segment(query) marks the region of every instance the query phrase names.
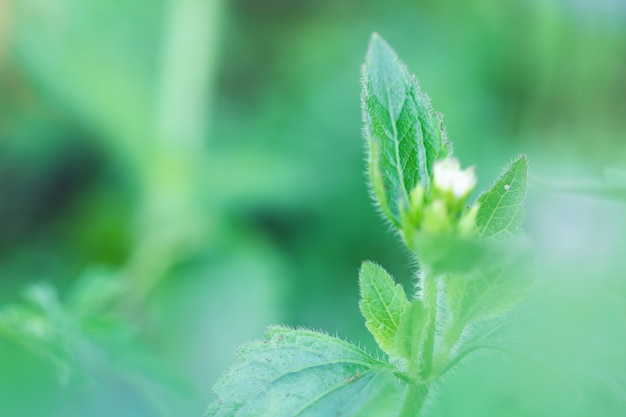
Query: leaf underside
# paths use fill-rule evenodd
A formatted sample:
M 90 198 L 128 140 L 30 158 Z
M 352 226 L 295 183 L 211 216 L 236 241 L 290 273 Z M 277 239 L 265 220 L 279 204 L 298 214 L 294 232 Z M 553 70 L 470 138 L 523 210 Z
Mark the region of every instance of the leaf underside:
M 407 392 L 407 384 L 393 373 L 393 369 L 387 364 L 376 360 L 356 346 L 334 337 L 307 330 L 273 326 L 267 329 L 267 340 L 249 343 L 240 349 L 239 354 L 243 360 L 220 379 L 213 389 L 218 398 L 210 405 L 207 413 L 207 417 L 296 417 L 311 417 L 340 416 L 355 417 L 396 416 Z

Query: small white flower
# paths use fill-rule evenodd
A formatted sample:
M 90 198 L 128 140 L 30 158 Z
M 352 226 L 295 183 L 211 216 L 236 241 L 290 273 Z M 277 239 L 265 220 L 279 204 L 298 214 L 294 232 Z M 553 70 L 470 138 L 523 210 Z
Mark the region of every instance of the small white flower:
M 455 158 L 447 158 L 443 160 L 435 162 L 434 169 L 434 186 L 443 193 L 451 192 L 455 198 L 461 198 L 466 196 L 472 191 L 475 186 L 477 181 L 473 167 L 461 171 L 459 161 Z

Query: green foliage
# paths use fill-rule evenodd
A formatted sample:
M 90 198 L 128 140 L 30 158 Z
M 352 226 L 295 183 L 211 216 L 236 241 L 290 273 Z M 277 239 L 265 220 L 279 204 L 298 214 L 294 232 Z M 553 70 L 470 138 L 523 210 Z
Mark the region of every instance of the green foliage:
M 527 162 L 525 157 L 520 157 L 511 164 L 487 191 L 480 195 L 477 201 L 479 205 L 476 222 L 479 230 L 479 235 L 483 238 L 505 239 L 514 235 L 518 230 L 523 220 L 525 211 L 523 203 L 525 199 L 526 192 Z
M 476 165 L 481 184 L 488 184 L 500 161 L 532 148 L 532 207 L 525 225 L 540 248 L 541 286 L 505 320 L 480 320 L 468 327 L 446 369 L 484 345 L 493 348 L 488 354 L 473 353 L 460 371 L 436 379 L 436 401 L 429 401 L 427 416 L 516 416 L 623 417 L 626 375 L 624 302 L 626 298 L 624 205 L 626 198 L 626 124 L 624 95 L 626 15 L 620 2 L 432 1 L 421 2 L 239 1 L 215 13 L 223 0 L 157 0 L 148 2 L 8 0 L 0 3 L 0 332 L 0 414 L 15 417 L 199 416 L 209 400 L 207 381 L 214 381 L 233 358 L 234 349 L 269 323 L 280 322 L 326 329 L 376 350 L 356 306 L 355 271 L 364 259 L 374 259 L 404 285 L 410 302 L 396 333 L 397 357 L 423 359 L 431 340 L 429 306 L 412 298 L 423 293 L 419 280 L 416 293 L 404 266 L 419 267 L 418 280 L 439 275 L 439 319 L 449 318 L 447 300 L 459 311 L 487 313 L 509 286 L 519 297 L 527 292 L 523 261 L 518 275 L 496 277 L 500 289 L 479 304 L 475 295 L 484 289 L 485 262 L 517 253 L 512 241 L 495 242 L 495 252 L 473 237 L 475 222 L 463 205 L 434 204 L 431 191 L 413 189 L 408 210 L 400 213 L 401 236 L 410 249 L 396 247 L 398 233 L 390 233 L 367 204 L 358 145 L 360 106 L 355 71 L 362 60 L 364 30 L 380 29 L 419 74 L 421 87 L 446 116 L 446 128 L 464 165 Z M 96 284 L 80 304 L 73 301 L 80 270 L 101 264 L 120 272 L 122 288 L 101 305 L 99 297 L 110 292 Z M 571 389 L 586 374 L 610 382 L 615 399 L 594 382 Z M 578 372 L 559 379 L 538 361 L 562 371 L 576 366 Z M 392 360 L 401 374 L 413 373 L 407 360 Z M 41 280 L 31 296 L 19 290 Z M 502 313 L 516 302 L 511 299 L 494 310 Z M 500 354 L 506 350 L 519 353 L 515 358 Z M 434 336 L 451 331 L 439 326 Z
M 408 384 L 395 375 L 391 366 L 374 358 L 355 346 L 334 337 L 312 331 L 273 326 L 267 329 L 267 339 L 242 346 L 238 352 L 243 362 L 233 368 L 213 387 L 218 398 L 209 408 L 207 415 L 211 417 L 240 417 L 271 416 L 281 417 L 302 416 L 323 416 L 336 415 L 361 417 L 387 415 L 392 417 L 398 415 L 398 406 L 407 393 Z
M 46 283 L 33 284 L 24 291 L 24 302 L 7 306 L 0 310 L 0 329 L 8 338 L 25 347 L 35 354 L 51 361 L 57 368 L 59 379 L 66 382 L 79 370 L 74 368 L 92 350 L 93 339 L 108 340 L 124 339 L 129 336 L 132 330 L 126 322 L 122 320 L 116 312 L 115 306 L 124 289 L 120 280 L 109 272 L 94 269 L 84 274 L 65 300 L 61 300 L 54 288 Z
M 213 389 L 219 398 L 209 407 L 209 416 L 319 416 L 336 415 L 361 416 L 388 415 L 417 416 L 433 384 L 469 351 L 460 349 L 468 336 L 475 333 L 479 322 L 500 317 L 518 303 L 528 290 L 532 250 L 510 238 L 517 233 L 522 220 L 526 183 L 526 158 L 519 158 L 471 208 L 464 208 L 465 200 L 476 184 L 473 169 L 461 170 L 457 160 L 450 158 L 441 120 L 431 109 L 428 99 L 393 51 L 378 35 L 373 34 L 363 70 L 363 107 L 371 188 L 383 212 L 399 230 L 409 248 L 415 252 L 421 267 L 416 295 L 409 301 L 404 291 L 383 268 L 371 262 L 363 262 L 359 276 L 361 299 L 359 305 L 368 329 L 380 347 L 388 356 L 387 362 L 376 361 L 349 343 L 314 332 L 276 327 L 268 328 L 268 340 L 247 345 L 239 351 L 243 362 L 221 378 Z
M 359 280 L 361 295 L 361 300 L 359 304 L 362 313 L 366 320 L 366 325 L 368 329 L 374 336 L 379 346 L 390 355 L 394 355 L 395 336 L 408 303 L 404 290 L 400 285 L 396 284 L 391 276 L 381 267 L 371 262 L 364 262 L 360 269 Z
M 429 97 L 421 91 L 414 76 L 409 75 L 407 69 L 387 43 L 379 35 L 373 34 L 363 69 L 363 84 L 362 103 L 366 137 L 368 144 L 368 159 L 371 187 L 376 200 L 385 214 L 396 226 L 400 226 L 400 212 L 409 206 L 409 193 L 419 184 L 427 188 L 432 175 L 434 161 L 445 157 L 449 151 L 441 116 L 432 109 Z
M 423 344 L 425 340 L 427 324 L 426 320 L 427 316 L 423 302 L 418 299 L 412 301 L 406 309 L 401 317 L 398 331 L 395 338 L 395 350 L 399 356 L 406 359 L 408 363 L 414 366 L 418 364 L 420 359 L 420 355 L 423 351 Z

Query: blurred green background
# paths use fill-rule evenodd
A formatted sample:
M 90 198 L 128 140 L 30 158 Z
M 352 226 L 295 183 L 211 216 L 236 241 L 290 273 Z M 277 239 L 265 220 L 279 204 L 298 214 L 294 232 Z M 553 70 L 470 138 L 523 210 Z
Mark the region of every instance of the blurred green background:
M 526 228 L 537 244 L 537 294 L 513 315 L 503 335 L 514 354 L 478 354 L 438 385 L 438 395 L 426 411 L 431 416 L 626 416 L 626 19 L 626 4 L 620 0 L 423 0 L 419 1 L 289 0 L 0 0 L 0 416 L 200 416 L 212 398 L 210 387 L 224 370 L 236 362 L 236 346 L 262 336 L 265 325 L 276 323 L 322 329 L 375 350 L 358 311 L 357 271 L 362 259 L 376 260 L 409 288 L 413 282 L 413 261 L 373 208 L 365 184 L 360 112 L 360 68 L 371 31 L 379 31 L 408 65 L 445 119 L 449 137 L 463 165 L 476 165 L 480 190 L 488 185 L 510 159 L 519 153 L 529 154 L 531 175 Z

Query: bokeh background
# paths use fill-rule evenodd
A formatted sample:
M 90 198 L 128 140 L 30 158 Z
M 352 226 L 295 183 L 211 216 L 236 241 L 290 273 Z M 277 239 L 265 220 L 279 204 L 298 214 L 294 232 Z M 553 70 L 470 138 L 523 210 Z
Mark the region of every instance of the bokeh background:
M 330 0 L 0 0 L 0 415 L 10 417 L 59 416 L 200 416 L 211 399 L 210 385 L 237 360 L 235 348 L 246 341 L 262 337 L 265 325 L 277 323 L 321 329 L 376 350 L 358 311 L 357 271 L 362 259 L 376 260 L 410 289 L 415 271 L 410 257 L 373 208 L 366 189 L 360 113 L 360 68 L 371 32 L 378 31 L 396 49 L 444 117 L 449 136 L 463 165 L 476 165 L 480 189 L 486 187 L 514 155 L 528 153 L 531 173 L 526 228 L 537 246 L 537 292 L 514 314 L 502 335 L 512 351 L 478 354 L 438 385 L 438 395 L 425 411 L 432 416 L 623 416 L 626 412 L 626 107 L 626 4 L 621 0 L 422 0 L 418 1 Z

